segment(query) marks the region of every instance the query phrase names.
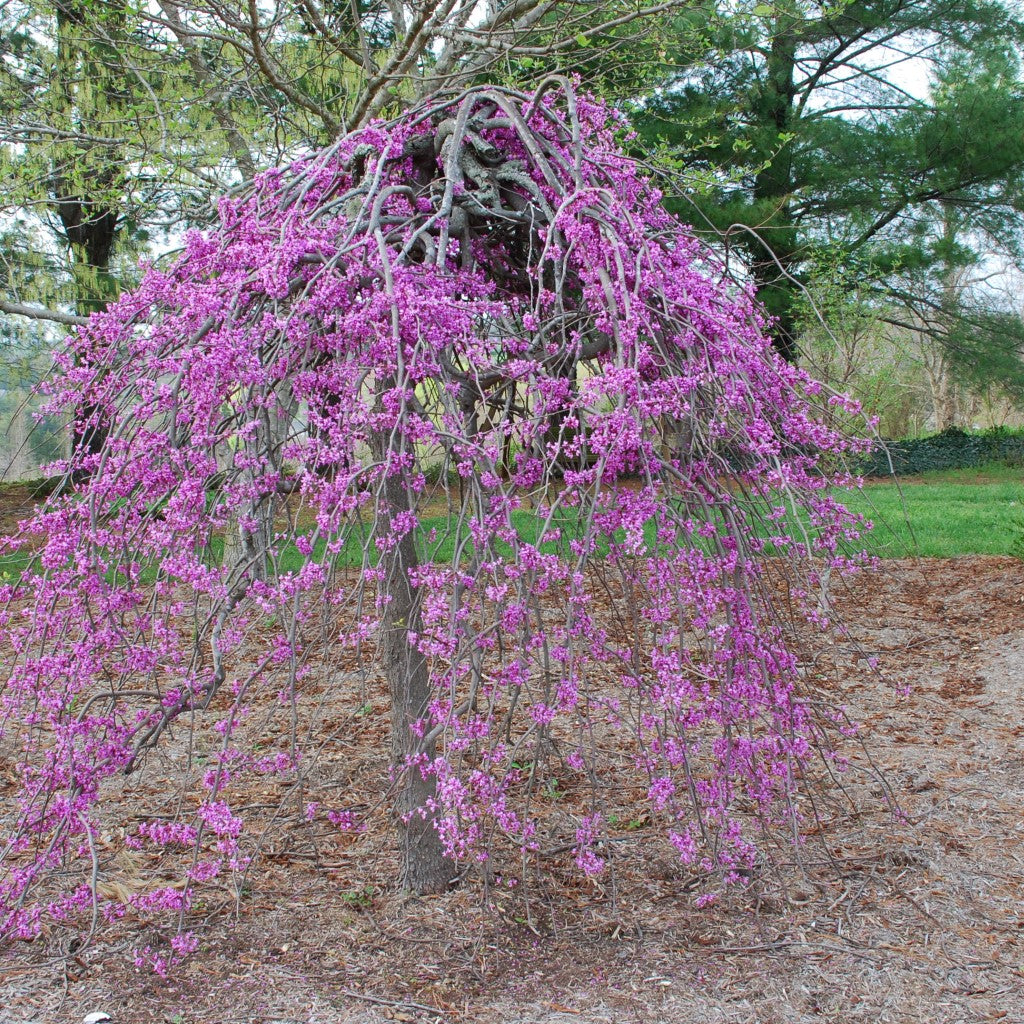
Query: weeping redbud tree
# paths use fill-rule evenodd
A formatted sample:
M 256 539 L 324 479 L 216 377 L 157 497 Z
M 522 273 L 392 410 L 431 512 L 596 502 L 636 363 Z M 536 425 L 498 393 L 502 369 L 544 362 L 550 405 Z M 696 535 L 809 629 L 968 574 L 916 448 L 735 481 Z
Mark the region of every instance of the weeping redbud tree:
M 238 796 L 254 773 L 301 780 L 319 744 L 307 709 L 376 672 L 390 693 L 392 812 L 404 886 L 421 893 L 441 890 L 473 862 L 515 861 L 531 869 L 543 844 L 561 841 L 587 876 L 605 871 L 606 800 L 625 767 L 680 861 L 720 881 L 748 878 L 767 830 L 800 830 L 797 787 L 823 735 L 776 605 L 774 576 L 784 566 L 789 606 L 815 621 L 820 574 L 855 564 L 842 552 L 860 524 L 829 495 L 848 440 L 827 425 L 821 388 L 773 354 L 752 294 L 659 206 L 659 194 L 618 145 L 628 130 L 614 113 L 554 79 L 533 95 L 482 87 L 365 128 L 221 201 L 217 228 L 188 236 L 182 253 L 72 337 L 50 405 L 104 436 L 101 450 L 72 457 L 67 485 L 6 544 L 26 565 L 7 591 L 2 745 L 18 761 L 19 798 L 4 810 L 1 887 L 4 930 L 27 938 L 57 919 L 96 923 L 125 912 L 183 914 L 202 890 L 249 863 L 255 838 Z M 183 773 L 173 813 L 143 820 L 121 840 L 104 831 L 103 798 L 172 739 Z M 102 883 L 115 869 L 118 846 L 187 849 L 180 878 L 119 899 Z M 549 836 L 537 791 L 550 760 L 592 794 L 567 835 Z M 195 766 L 187 739 L 205 729 L 217 737 L 216 754 Z M 339 827 L 357 827 L 357 813 L 332 810 Z

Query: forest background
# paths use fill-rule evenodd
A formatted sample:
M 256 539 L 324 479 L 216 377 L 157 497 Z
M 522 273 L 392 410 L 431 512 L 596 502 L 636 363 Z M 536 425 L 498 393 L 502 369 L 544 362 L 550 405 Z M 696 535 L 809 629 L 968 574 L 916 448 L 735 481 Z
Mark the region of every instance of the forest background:
M 166 258 L 189 228 L 209 223 L 217 198 L 263 169 L 288 163 L 372 118 L 389 118 L 424 95 L 481 81 L 530 86 L 552 72 L 578 74 L 583 86 L 626 111 L 637 129 L 635 154 L 657 172 L 672 211 L 719 247 L 752 279 L 775 322 L 773 341 L 783 354 L 862 401 L 885 437 L 901 438 L 949 428 L 1019 427 L 1023 389 L 1020 213 L 1024 199 L 1024 116 L 1020 56 L 1024 25 L 1018 5 L 981 0 L 855 0 L 822 6 L 797 0 L 740 3 L 547 0 L 429 0 L 410 4 L 372 0 L 198 0 L 22 2 L 0 4 L 0 433 L 0 461 L 10 479 L 30 479 L 70 444 L 62 423 L 35 420 L 31 389 L 45 374 L 66 330 L 139 279 L 139 260 Z

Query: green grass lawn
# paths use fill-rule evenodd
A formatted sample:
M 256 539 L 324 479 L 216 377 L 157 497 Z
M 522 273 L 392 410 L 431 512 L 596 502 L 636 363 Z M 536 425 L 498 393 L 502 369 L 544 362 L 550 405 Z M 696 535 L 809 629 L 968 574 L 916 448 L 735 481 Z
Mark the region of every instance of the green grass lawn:
M 898 480 L 870 481 L 860 492 L 843 492 L 841 498 L 851 510 L 866 514 L 875 524 L 866 546 L 879 557 L 905 557 L 909 556 L 950 557 L 963 554 L 1009 555 L 1024 545 L 1024 470 L 998 464 L 971 470 L 946 470 Z M 421 525 L 422 555 L 439 562 L 450 562 L 456 550 L 446 517 L 425 517 Z M 521 509 L 512 516 L 520 536 L 532 542 L 538 535 L 539 522 L 532 513 Z M 302 557 L 296 552 L 282 559 L 288 569 L 297 569 Z M 350 556 L 341 560 L 358 565 L 362 558 L 354 542 Z M 569 535 L 574 524 L 564 519 L 560 524 Z M 650 544 L 654 542 L 654 528 L 652 523 L 646 531 Z M 556 551 L 557 544 L 546 544 L 543 550 Z
M 861 492 L 841 492 L 840 497 L 851 510 L 862 513 L 876 523 L 866 545 L 872 553 L 885 557 L 927 556 L 948 557 L 964 554 L 1006 555 L 1020 553 L 1024 546 L 1024 470 L 999 464 L 971 470 L 945 470 L 900 480 L 869 481 Z M 447 518 L 424 516 L 421 528 L 421 555 L 439 562 L 450 562 L 456 553 Z M 541 524 L 532 513 L 521 509 L 512 516 L 522 538 L 535 541 Z M 361 542 L 369 526 L 364 526 L 340 555 L 341 563 L 357 567 L 362 561 Z M 15 578 L 26 567 L 27 554 L 0 556 L 0 574 Z M 283 552 L 278 564 L 282 572 L 300 569 L 304 557 L 292 547 Z M 215 537 L 210 560 L 220 561 L 222 541 Z M 563 520 L 562 525 L 568 539 L 574 524 Z M 651 543 L 654 539 L 653 523 L 647 531 Z M 322 542 L 315 554 L 318 559 L 323 555 Z M 547 544 L 544 549 L 554 551 L 559 545 Z
M 950 557 L 963 554 L 1009 555 L 1024 545 L 1024 470 L 996 464 L 969 470 L 946 470 L 898 480 L 871 481 L 859 492 L 842 492 L 842 499 L 852 511 L 863 513 L 876 524 L 866 546 L 879 557 L 905 557 L 909 556 Z M 443 517 L 423 519 L 424 540 L 431 529 L 436 531 L 437 541 L 425 543 L 423 551 L 438 562 L 451 561 L 455 545 L 446 534 L 447 521 Z M 519 511 L 512 518 L 521 537 L 534 541 L 538 531 L 538 522 L 531 512 Z M 645 532 L 653 544 L 653 523 Z M 561 524 L 568 533 L 572 530 L 568 521 Z M 547 545 L 546 550 L 555 550 L 556 545 Z
M 871 481 L 860 493 L 847 493 L 843 498 L 849 509 L 864 513 L 876 523 L 869 546 L 873 552 L 883 557 L 919 556 L 950 557 L 962 554 L 1008 555 L 1024 540 L 1024 470 L 1003 465 L 990 465 L 970 470 L 944 470 L 896 481 Z

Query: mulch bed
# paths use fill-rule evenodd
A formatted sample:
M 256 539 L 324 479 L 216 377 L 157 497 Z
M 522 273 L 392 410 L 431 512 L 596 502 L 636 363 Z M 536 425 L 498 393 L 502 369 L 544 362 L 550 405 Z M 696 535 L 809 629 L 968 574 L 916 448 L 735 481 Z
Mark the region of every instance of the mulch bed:
M 76 1021 L 102 1010 L 119 1023 L 438 1021 L 580 1022 L 885 1022 L 1024 1021 L 1024 566 L 1010 558 L 970 558 L 892 562 L 833 595 L 850 633 L 819 655 L 822 673 L 838 672 L 839 692 L 902 813 L 893 815 L 860 754 L 845 779 L 850 799 L 822 802 L 823 833 L 744 890 L 728 891 L 714 907 L 696 908 L 692 883 L 639 820 L 623 828 L 615 881 L 587 882 L 554 856 L 549 880 L 523 895 L 471 883 L 444 896 L 412 900 L 393 890 L 394 861 L 384 823 L 357 835 L 327 835 L 284 822 L 236 898 L 209 905 L 201 950 L 167 981 L 132 965 L 130 950 L 146 941 L 129 922 L 105 931 L 81 954 L 42 941 L 7 951 L 0 967 L 0 1021 Z M 330 758 L 354 766 L 382 759 L 387 708 L 373 696 L 331 712 L 339 719 L 359 711 L 358 728 L 345 730 Z M 158 788 L 175 764 L 170 750 L 146 770 L 144 785 Z M 878 674 L 863 671 L 865 657 L 877 658 Z M 571 793 L 557 811 L 571 815 Z

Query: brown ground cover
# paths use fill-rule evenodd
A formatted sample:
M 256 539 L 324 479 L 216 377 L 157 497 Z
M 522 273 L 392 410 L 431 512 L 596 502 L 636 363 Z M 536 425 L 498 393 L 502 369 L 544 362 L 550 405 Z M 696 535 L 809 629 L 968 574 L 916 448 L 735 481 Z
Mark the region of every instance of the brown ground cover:
M 620 823 L 614 885 L 579 880 L 565 851 L 550 857 L 550 882 L 523 898 L 472 883 L 441 897 L 409 899 L 388 886 L 394 867 L 384 826 L 356 835 L 314 836 L 285 824 L 235 900 L 209 905 L 202 950 L 166 982 L 131 965 L 130 950 L 147 940 L 130 921 L 104 933 L 80 954 L 39 942 L 6 951 L 0 963 L 0 1021 L 79 1022 L 91 1011 L 105 1011 L 117 1022 L 289 1024 L 401 1021 L 558 1022 L 936 1022 L 1024 1020 L 1024 566 L 1012 559 L 969 558 L 894 562 L 833 595 L 851 634 L 817 655 L 823 675 L 838 668 L 839 692 L 904 812 L 896 818 L 886 809 L 883 790 L 855 766 L 846 778 L 853 804 L 825 799 L 819 809 L 828 843 L 809 841 L 799 861 L 791 857 L 710 908 L 696 909 L 691 879 L 666 855 L 642 817 Z M 338 751 L 324 755 L 338 783 L 337 764 L 372 768 L 383 755 L 387 708 L 372 698 L 336 715 L 358 714 L 358 729 L 339 729 Z M 170 749 L 147 770 L 150 787 L 175 770 Z M 878 657 L 880 676 L 857 668 L 863 655 Z M 552 813 L 573 814 L 571 791 Z

